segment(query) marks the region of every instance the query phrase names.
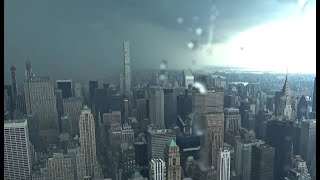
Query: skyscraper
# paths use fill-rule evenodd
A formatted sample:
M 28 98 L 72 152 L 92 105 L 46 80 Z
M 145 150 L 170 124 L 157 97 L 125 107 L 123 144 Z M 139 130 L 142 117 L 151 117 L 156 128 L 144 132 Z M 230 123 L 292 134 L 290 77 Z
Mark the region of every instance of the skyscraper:
M 98 81 L 89 81 L 89 95 L 90 105 L 91 107 L 94 102 L 94 99 L 95 89 L 98 88 Z
M 166 167 L 165 163 L 162 159 L 156 158 L 158 159 L 151 159 L 151 161 L 149 163 L 149 180 L 166 180 Z
M 67 98 L 72 97 L 72 81 L 70 80 L 58 80 L 56 81 L 57 87 L 57 88 L 62 90 L 62 95 L 64 99 Z
M 148 155 L 148 160 L 150 160 L 155 158 L 159 158 L 164 159 L 164 151 L 166 143 L 171 139 L 172 139 L 176 140 L 176 136 L 173 132 L 173 131 L 167 129 L 163 129 L 161 130 L 148 130 L 147 137 L 147 141 L 148 149 L 147 147 Z
M 292 136 L 294 129 L 293 122 L 291 121 L 269 120 L 268 122 L 267 120 L 266 137 L 266 143 L 275 148 L 275 153 L 274 174 L 274 180 L 281 180 L 285 177 L 292 166 L 293 146 L 293 140 Z
M 26 108 L 28 114 L 32 114 L 37 116 L 39 120 L 39 124 L 40 134 L 42 137 L 46 137 L 48 142 L 55 142 L 58 136 L 59 130 L 58 115 L 56 107 L 56 99 L 53 86 L 50 81 L 49 77 L 34 76 L 26 81 L 24 86 L 26 97 L 25 96 L 26 102 Z
M 125 97 L 129 99 L 130 101 L 131 83 L 131 79 L 130 56 L 130 51 L 129 42 L 125 42 L 123 43 L 124 59 L 124 85 Z
M 79 116 L 80 116 L 83 105 L 83 99 L 80 97 L 69 97 L 71 98 L 63 99 L 63 101 L 64 115 L 68 116 L 69 121 L 71 126 L 71 132 L 73 136 L 79 134 Z
M 165 128 L 169 129 L 170 128 L 176 125 L 177 107 L 177 97 L 175 94 L 173 89 L 165 88 L 167 89 L 163 89 L 164 93 L 164 118 Z
M 160 87 L 152 87 L 150 88 L 149 101 L 149 115 L 151 123 L 152 123 L 159 126 L 162 130 L 163 129 L 165 128 L 164 115 L 164 92 L 162 88 Z
M 15 66 L 11 65 L 13 66 L 10 68 L 11 71 L 12 85 L 13 94 L 14 100 L 18 92 L 17 91 L 17 86 L 16 77 L 15 70 L 16 70 Z
M 30 148 L 31 144 L 29 140 L 29 136 L 28 129 L 27 120 L 23 119 L 24 120 L 5 121 L 4 124 L 4 179 L 30 179 L 31 167 L 31 153 Z
M 121 129 L 121 143 L 127 143 L 127 144 L 132 146 L 134 143 L 134 131 L 131 126 L 131 125 L 126 124 L 122 126 Z
M 224 116 L 223 109 L 224 97 L 223 92 L 218 92 L 210 91 L 205 94 L 202 94 L 197 92 L 193 92 L 192 105 L 194 115 L 193 126 L 193 131 L 196 135 L 204 133 L 204 137 L 201 142 L 201 149 L 203 157 L 201 157 L 202 161 L 207 163 L 207 165 L 212 165 L 215 169 L 217 166 L 217 158 L 218 152 L 222 147 L 224 139 Z
M 136 166 L 135 157 L 135 150 L 133 146 L 128 144 L 129 143 L 121 143 L 120 155 L 119 164 L 119 168 L 122 169 L 122 179 L 129 179 L 134 171 Z
M 70 180 L 74 179 L 74 172 L 72 164 L 71 159 L 69 156 L 62 153 L 54 153 L 51 157 L 46 160 L 46 162 L 45 167 L 41 168 L 39 174 L 33 174 L 32 179 L 55 180 L 57 179 L 62 180 Z
M 75 83 L 74 86 L 74 96 L 77 97 L 82 97 L 83 96 L 82 92 L 82 88 L 81 83 Z
M 230 155 L 230 151 L 228 150 L 220 150 L 218 154 L 218 164 L 217 168 L 218 170 L 218 180 L 230 180 L 230 159 L 231 161 Z
M 252 168 L 252 163 L 251 165 L 252 159 L 252 146 L 255 145 L 263 144 L 265 142 L 261 141 L 238 141 L 236 145 L 235 152 L 235 158 L 236 166 L 235 166 L 237 174 L 241 176 L 241 179 L 250 180 L 251 176 Z
M 241 126 L 241 117 L 239 111 L 239 109 L 231 108 L 225 108 L 224 110 L 225 126 L 225 131 L 226 133 L 229 129 L 230 130 L 234 132 L 237 132 Z
M 183 71 L 183 86 L 187 89 L 192 87 L 194 82 L 194 77 L 192 73 L 191 69 L 187 69 Z
M 140 121 L 138 122 L 143 121 L 144 118 L 147 118 L 148 110 L 148 104 L 146 99 L 138 99 L 136 100 L 137 114 L 137 120 Z
M 310 168 L 311 163 L 315 153 L 316 139 L 316 121 L 315 119 L 312 119 L 308 120 L 303 120 L 301 126 L 300 146 L 300 152 L 301 156 L 307 163 L 308 168 Z
M 316 76 L 314 79 L 314 88 L 313 92 L 312 105 L 312 110 L 315 114 L 316 112 Z M 313 118 L 315 118 L 314 116 Z
M 166 170 L 167 174 L 166 176 L 166 180 L 179 180 L 183 179 L 181 178 L 182 174 L 181 175 L 182 169 L 180 165 L 180 158 L 179 147 L 178 147 L 173 139 L 171 139 L 166 143 L 165 154 L 165 158 Z
M 27 81 L 30 77 L 31 79 L 32 73 L 32 68 L 31 63 L 29 59 L 29 58 L 28 56 L 26 63 L 25 77 Z
M 87 106 L 84 106 L 83 110 L 81 112 L 79 123 L 80 135 L 81 153 L 84 154 L 85 160 L 85 171 L 87 176 L 89 176 L 93 177 L 94 175 L 94 169 L 97 163 L 96 146 L 95 129 L 95 125 L 93 115 Z
M 187 116 L 192 112 L 192 95 L 188 94 L 188 91 L 185 91 L 185 94 L 181 95 L 178 95 L 177 98 L 177 115 L 179 115 L 180 116 L 182 120 L 186 120 Z
M 224 114 L 222 113 L 215 113 L 213 114 L 209 114 L 205 115 L 205 123 L 206 123 L 205 127 L 205 131 L 204 140 L 202 146 L 203 147 L 207 149 L 209 153 L 207 157 L 209 161 L 209 165 L 213 166 L 217 171 L 217 165 L 218 159 L 217 159 L 219 151 L 223 148 L 224 138 Z
M 252 151 L 251 170 L 251 179 L 254 180 L 273 180 L 274 173 L 274 166 L 275 150 L 274 148 L 266 144 L 262 144 L 260 145 L 256 145 L 252 146 Z
M 302 96 L 299 101 L 297 109 L 297 117 L 299 122 L 301 122 L 303 118 L 308 119 L 308 104 L 306 99 L 305 96 Z

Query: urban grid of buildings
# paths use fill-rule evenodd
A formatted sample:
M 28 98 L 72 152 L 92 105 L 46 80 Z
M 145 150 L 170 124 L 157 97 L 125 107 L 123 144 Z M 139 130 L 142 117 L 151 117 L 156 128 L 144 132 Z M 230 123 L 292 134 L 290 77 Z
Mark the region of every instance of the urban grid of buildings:
M 52 81 L 51 77 L 35 75 L 30 60 L 26 62 L 25 78 L 21 91 L 16 81 L 15 66 L 11 67 L 12 84 L 4 84 L 4 179 L 9 180 L 23 179 L 42 180 L 101 180 L 105 179 L 128 180 L 181 180 L 185 179 L 204 180 L 316 180 L 316 175 L 316 97 L 315 93 L 316 83 L 315 78 L 303 84 L 299 82 L 299 87 L 290 84 L 290 79 L 296 81 L 294 76 L 283 76 L 279 79 L 276 75 L 266 74 L 258 75 L 254 74 L 217 72 L 203 73 L 194 72 L 190 69 L 171 71 L 167 70 L 168 62 L 162 59 L 159 72 L 141 72 L 143 78 L 138 78 L 140 74 L 131 72 L 130 51 L 129 42 L 123 42 L 123 69 L 117 82 L 110 82 L 100 77 L 87 83 L 73 81 L 69 79 Z

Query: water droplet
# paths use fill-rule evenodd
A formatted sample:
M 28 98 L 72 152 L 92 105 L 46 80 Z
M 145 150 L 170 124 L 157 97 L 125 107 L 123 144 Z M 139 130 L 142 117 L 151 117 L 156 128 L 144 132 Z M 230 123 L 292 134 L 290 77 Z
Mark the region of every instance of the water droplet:
M 195 49 L 197 44 L 196 41 L 193 40 L 189 42 L 188 43 L 187 45 L 189 49 Z
M 197 28 L 195 31 L 196 35 L 201 36 L 203 33 L 203 29 L 201 28 Z
M 165 80 L 166 78 L 167 77 L 163 74 L 160 74 L 159 79 L 161 81 Z
M 192 65 L 196 65 L 197 61 L 196 60 L 192 60 Z
M 162 60 L 160 64 L 160 70 L 164 70 L 167 69 L 167 61 L 166 60 Z
M 203 84 L 199 82 L 195 82 L 193 85 L 194 88 L 198 89 L 200 94 L 206 94 L 207 92 L 206 88 Z
M 178 24 L 182 24 L 184 20 L 182 19 L 184 18 L 181 17 L 177 18 L 177 20 Z

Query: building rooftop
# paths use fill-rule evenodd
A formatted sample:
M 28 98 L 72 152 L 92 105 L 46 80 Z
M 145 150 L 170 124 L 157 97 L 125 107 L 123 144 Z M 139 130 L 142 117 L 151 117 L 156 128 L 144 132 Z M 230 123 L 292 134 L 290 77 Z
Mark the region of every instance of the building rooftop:
M 170 139 L 167 143 L 168 146 L 171 147 L 176 147 L 177 146 L 174 140 L 172 139 Z

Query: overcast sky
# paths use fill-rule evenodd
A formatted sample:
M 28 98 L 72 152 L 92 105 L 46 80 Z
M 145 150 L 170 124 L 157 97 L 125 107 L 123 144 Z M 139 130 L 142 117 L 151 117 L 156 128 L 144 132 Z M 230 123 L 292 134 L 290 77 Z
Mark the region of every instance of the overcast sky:
M 107 74 L 119 71 L 123 65 L 122 42 L 126 40 L 130 41 L 132 68 L 158 68 L 162 59 L 166 59 L 170 69 L 191 67 L 193 59 L 197 65 L 215 64 L 222 65 L 231 63 L 218 58 L 209 64 L 207 59 L 199 59 L 195 50 L 188 49 L 187 43 L 191 40 L 195 40 L 200 44 L 206 43 L 208 39 L 208 28 L 212 24 L 215 28 L 213 43 L 222 44 L 239 32 L 286 16 L 292 7 L 292 3 L 281 3 L 275 0 L 217 0 L 213 1 L 207 0 L 53 0 L 49 1 L 39 0 L 30 0 L 26 1 L 16 0 L 5 0 L 4 5 L 4 49 L 5 81 L 9 78 L 11 65 L 16 65 L 18 80 L 22 81 L 26 58 L 30 57 L 34 73 L 40 75 L 49 75 L 56 78 L 87 79 L 94 79 L 101 74 Z M 209 17 L 213 12 L 213 5 L 220 11 L 215 21 L 210 21 Z M 202 28 L 204 32 L 202 37 L 197 37 L 189 28 Z M 180 17 L 185 20 L 180 24 L 176 20 Z

